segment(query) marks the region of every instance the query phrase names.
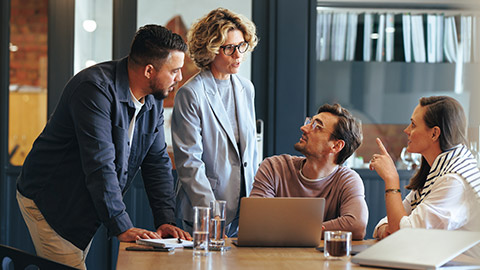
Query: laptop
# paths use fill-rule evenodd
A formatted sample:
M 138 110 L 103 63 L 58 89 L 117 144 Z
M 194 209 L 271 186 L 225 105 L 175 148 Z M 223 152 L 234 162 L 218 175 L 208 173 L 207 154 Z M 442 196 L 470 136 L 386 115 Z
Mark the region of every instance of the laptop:
M 356 255 L 350 261 L 361 265 L 392 268 L 413 269 L 439 269 L 440 267 L 448 269 L 447 263 L 462 253 L 480 242 L 480 232 L 456 231 L 405 228 L 398 231 L 382 240 Z M 479 269 L 480 265 L 475 264 L 477 268 L 468 268 L 467 265 L 462 265 L 467 269 Z M 460 265 L 452 263 L 452 266 L 459 267 Z
M 320 244 L 322 235 L 322 227 L 325 203 L 325 198 L 314 198 L 278 197 L 276 198 L 242 198 L 240 210 L 238 238 L 237 242 L 233 242 L 238 246 L 249 246 L 292 247 L 315 247 Z

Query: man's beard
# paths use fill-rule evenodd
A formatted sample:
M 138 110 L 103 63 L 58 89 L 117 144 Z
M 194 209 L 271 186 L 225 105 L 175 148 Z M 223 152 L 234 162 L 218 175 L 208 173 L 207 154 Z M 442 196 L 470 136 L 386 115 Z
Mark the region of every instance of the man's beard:
M 158 91 L 152 94 L 154 98 L 158 100 L 162 100 L 168 97 L 168 91 L 166 95 L 165 95 L 163 91 Z
M 294 149 L 299 152 L 303 154 L 304 148 L 305 148 L 302 144 L 301 142 L 298 142 L 294 144 Z
M 162 100 L 168 97 L 170 91 L 169 90 L 161 89 L 153 84 L 151 84 L 150 87 L 151 88 L 153 93 L 152 94 L 156 100 Z M 173 88 L 178 84 L 176 81 L 175 83 L 168 87 L 167 89 Z

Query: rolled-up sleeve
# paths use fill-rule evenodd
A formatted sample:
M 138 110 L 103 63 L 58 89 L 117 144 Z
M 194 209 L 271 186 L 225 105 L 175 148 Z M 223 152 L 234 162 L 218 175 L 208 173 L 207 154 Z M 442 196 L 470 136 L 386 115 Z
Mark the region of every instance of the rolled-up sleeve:
M 417 207 L 412 212 L 410 204 L 416 191 L 410 192 L 403 201 L 403 205 L 408 215 L 401 218 L 399 225 L 400 229 L 407 228 L 416 228 L 435 229 L 454 230 L 460 228 L 468 222 L 468 206 L 465 195 L 465 186 L 460 176 L 453 174 L 447 174 L 437 179 L 432 187 L 431 191 Z M 376 233 L 379 226 L 389 222 L 385 216 L 376 226 L 373 237 L 377 237 Z

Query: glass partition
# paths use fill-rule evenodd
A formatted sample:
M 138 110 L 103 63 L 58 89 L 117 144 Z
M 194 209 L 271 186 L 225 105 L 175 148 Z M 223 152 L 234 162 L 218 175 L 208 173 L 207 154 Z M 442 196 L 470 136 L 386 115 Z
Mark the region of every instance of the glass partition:
M 30 150 L 34 141 L 45 125 L 47 118 L 47 52 L 48 18 L 47 14 L 48 0 L 29 1 L 21 0 L 11 0 L 10 35 L 10 61 L 9 128 L 8 149 L 10 165 L 21 166 Z
M 352 7 L 324 7 L 320 4 L 317 8 L 318 15 L 317 20 L 316 50 L 317 54 L 316 71 L 316 89 L 309 93 L 309 114 L 315 114 L 318 107 L 323 104 L 337 102 L 348 109 L 363 122 L 364 142 L 357 152 L 354 167 L 365 167 L 372 154 L 378 152 L 375 138 L 380 136 L 399 168 L 404 169 L 410 165 L 401 160 L 402 149 L 407 146 L 407 137 L 403 132 L 410 122 L 410 117 L 421 96 L 446 95 L 456 98 L 463 106 L 469 120 L 469 136 L 471 147 L 476 153 L 479 137 L 480 111 L 474 102 L 480 100 L 480 92 L 477 80 L 480 60 L 479 41 L 480 36 L 478 32 L 480 19 L 477 14 L 465 10 L 443 9 L 413 9 L 403 8 L 387 9 L 356 6 Z
M 84 0 L 80 1 L 75 1 L 75 23 L 74 46 L 74 74 L 87 67 L 98 63 L 112 59 L 112 41 L 113 33 L 112 29 L 113 23 L 113 0 L 104 0 L 100 1 L 92 0 Z

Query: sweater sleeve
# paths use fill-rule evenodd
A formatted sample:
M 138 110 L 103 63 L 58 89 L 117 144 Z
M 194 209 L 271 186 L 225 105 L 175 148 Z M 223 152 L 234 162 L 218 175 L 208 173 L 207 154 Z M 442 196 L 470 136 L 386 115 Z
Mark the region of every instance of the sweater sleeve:
M 254 181 L 252 190 L 249 197 L 276 197 L 275 187 L 275 183 L 274 185 L 276 175 L 275 174 L 274 166 L 273 166 L 271 158 L 266 158 L 261 164 L 255 176 L 255 181 Z
M 368 220 L 368 208 L 365 200 L 363 183 L 360 177 L 357 173 L 353 172 L 351 174 L 343 176 L 348 178 L 341 180 L 345 183 L 339 186 L 341 190 L 340 194 L 340 204 L 339 208 L 340 212 L 338 217 L 324 222 L 325 230 L 343 230 L 352 232 L 353 239 L 359 240 L 364 238 L 366 233 L 366 228 Z

